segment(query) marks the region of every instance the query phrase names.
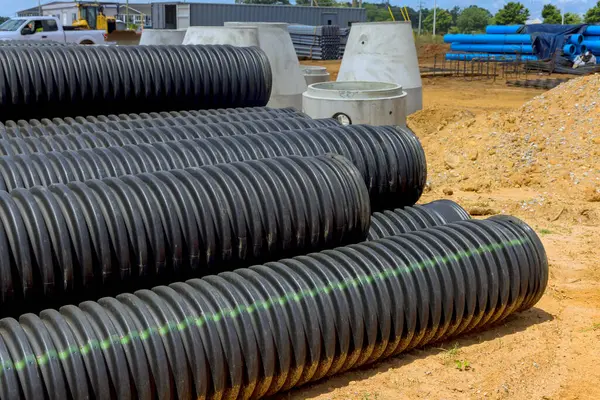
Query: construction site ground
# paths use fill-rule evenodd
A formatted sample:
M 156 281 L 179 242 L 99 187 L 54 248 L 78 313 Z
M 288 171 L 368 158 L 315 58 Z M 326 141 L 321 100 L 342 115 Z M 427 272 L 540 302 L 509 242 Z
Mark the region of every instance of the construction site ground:
M 428 158 L 428 186 L 421 203 L 445 197 L 458 202 L 479 219 L 498 213 L 512 214 L 531 224 L 541 237 L 549 256 L 550 278 L 546 294 L 533 309 L 513 316 L 498 326 L 421 349 L 290 392 L 279 397 L 286 399 L 350 399 L 373 400 L 426 399 L 600 399 L 600 210 L 600 75 L 570 81 L 550 91 L 507 87 L 502 81 L 470 81 L 460 78 L 427 78 L 423 80 L 424 109 L 409 117 L 408 124 L 421 140 Z M 305 62 L 327 66 L 335 80 L 339 61 Z

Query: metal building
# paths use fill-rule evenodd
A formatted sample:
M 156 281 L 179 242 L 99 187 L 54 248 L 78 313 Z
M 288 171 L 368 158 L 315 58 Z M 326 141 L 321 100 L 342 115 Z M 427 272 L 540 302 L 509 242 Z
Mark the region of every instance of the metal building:
M 151 20 L 150 14 L 152 6 L 148 3 L 132 3 L 129 7 L 124 3 L 116 2 L 90 1 L 87 3 L 97 4 L 103 6 L 105 16 L 114 17 L 118 20 L 124 21 L 128 15 L 128 23 L 132 23 L 138 25 L 148 25 Z M 53 16 L 60 20 L 63 25 L 69 25 L 76 21 L 78 17 L 77 1 L 53 1 L 34 7 L 18 11 L 16 14 L 18 17 L 41 16 Z
M 192 26 L 221 26 L 226 22 L 232 21 L 247 22 L 285 22 L 294 24 L 313 25 L 337 25 L 341 27 L 349 27 L 353 22 L 366 22 L 366 8 L 317 7 L 274 5 L 219 4 L 203 3 L 193 3 L 173 2 L 171 3 L 152 3 L 152 28 L 157 29 L 182 29 Z

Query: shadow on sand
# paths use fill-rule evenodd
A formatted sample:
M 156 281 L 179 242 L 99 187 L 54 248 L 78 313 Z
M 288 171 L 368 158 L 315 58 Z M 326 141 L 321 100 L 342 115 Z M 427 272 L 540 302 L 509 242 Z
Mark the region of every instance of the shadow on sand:
M 461 347 L 492 341 L 510 335 L 523 331 L 532 326 L 551 321 L 555 318 L 543 310 L 535 307 L 524 312 L 511 315 L 500 324 L 485 330 L 477 331 L 441 342 L 431 344 L 421 349 L 416 349 L 404 354 L 373 364 L 354 369 L 340 375 L 295 389 L 291 391 L 270 397 L 269 400 L 286 400 L 290 399 L 297 400 L 313 397 L 329 393 L 336 389 L 348 386 L 351 381 L 360 382 L 385 371 L 408 365 L 417 359 L 421 359 L 437 355 L 445 351 L 443 347 L 449 347 L 449 343 L 457 343 Z

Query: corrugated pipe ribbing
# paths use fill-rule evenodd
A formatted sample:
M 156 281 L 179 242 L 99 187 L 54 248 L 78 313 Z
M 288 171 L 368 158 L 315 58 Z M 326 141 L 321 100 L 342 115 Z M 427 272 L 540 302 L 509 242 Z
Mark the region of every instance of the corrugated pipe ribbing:
M 273 114 L 273 118 L 284 118 L 289 114 L 298 114 L 297 110 L 293 108 L 284 108 L 276 109 L 268 107 L 241 107 L 239 108 L 211 109 L 202 110 L 172 111 L 143 113 L 137 114 L 133 113 L 127 114 L 113 114 L 93 116 L 85 116 L 47 119 L 49 118 L 13 121 L 15 120 L 10 120 L 0 124 L 0 128 L 29 128 L 35 126 L 67 125 L 103 122 L 135 121 L 142 120 L 187 118 L 196 117 L 213 117 L 222 115 L 252 113 L 256 112 Z
M 467 220 L 471 218 L 468 212 L 455 202 L 448 200 L 438 200 L 433 202 L 422 205 L 417 205 L 410 207 L 406 207 L 402 209 L 388 210 L 373 213 L 371 217 L 371 224 L 368 235 L 368 240 L 374 240 L 382 238 L 411 232 L 459 221 Z
M 287 107 L 283 112 L 275 111 L 236 112 L 208 115 L 170 115 L 163 117 L 157 114 L 152 118 L 142 118 L 138 115 L 132 114 L 138 118 L 128 116 L 110 120 L 103 116 L 99 118 L 91 117 L 83 118 L 79 117 L 75 119 L 71 118 L 62 119 L 56 118 L 51 121 L 46 119 L 41 121 L 35 120 L 27 121 L 7 121 L 4 131 L 0 130 L 0 135 L 5 138 L 17 137 L 43 136 L 92 132 L 106 132 L 137 129 L 184 126 L 185 125 L 202 125 L 232 122 L 243 122 L 282 119 L 311 119 L 308 115 Z
M 26 314 L 17 321 L 9 319 L 0 320 L 0 396 L 7 399 L 32 398 L 46 396 L 60 398 L 176 399 L 209 398 L 260 398 L 384 359 L 412 349 L 502 322 L 511 314 L 530 308 L 540 299 L 547 285 L 548 266 L 544 249 L 539 239 L 529 227 L 514 217 L 494 217 L 484 221 L 468 221 L 253 267 L 119 296 L 43 312 L 38 316 Z
M 93 299 L 103 295 L 123 292 L 253 264 L 365 240 L 371 215 L 368 193 L 359 171 L 346 159 L 336 154 L 312 158 L 277 158 L 165 172 L 159 172 L 19 190 L 0 192 L 0 247 L 2 256 L 0 303 L 4 315 L 27 311 L 38 304 L 65 305 L 78 299 Z
M 415 135 L 408 128 L 382 127 L 353 125 L 349 126 L 316 127 L 298 130 L 250 135 L 237 135 L 204 139 L 157 142 L 150 144 L 130 145 L 57 152 L 40 153 L 0 157 L 0 190 L 10 191 L 17 188 L 29 188 L 35 186 L 103 178 L 200 166 L 282 156 L 315 156 L 331 153 L 339 154 L 349 159 L 358 168 L 368 188 L 373 209 L 379 210 L 414 205 L 421 196 L 426 182 L 427 172 L 424 150 Z M 117 134 L 124 140 L 124 131 Z M 147 129 L 144 134 L 149 135 L 151 130 Z M 106 144 L 117 144 L 116 140 Z
M 334 119 L 285 118 L 277 119 L 196 125 L 165 126 L 153 128 L 139 128 L 128 130 L 113 130 L 105 126 L 108 131 L 78 131 L 85 128 L 80 125 L 44 126 L 37 126 L 30 130 L 16 129 L 7 129 L 4 133 L 6 139 L 0 139 L 0 155 L 7 155 L 28 154 L 42 152 L 71 150 L 100 147 L 123 146 L 129 144 L 138 144 L 224 136 L 253 134 L 265 132 L 277 132 L 314 127 L 333 127 L 341 125 Z M 62 131 L 69 131 L 69 134 L 63 134 Z
M 269 100 L 272 83 L 272 75 L 269 62 L 264 52 L 256 47 L 173 45 L 157 46 L 86 46 L 0 47 L 0 58 L 3 63 L 3 73 L 0 77 L 0 120 L 74 116 L 94 113 L 98 115 L 119 112 L 139 112 L 215 108 L 265 106 Z

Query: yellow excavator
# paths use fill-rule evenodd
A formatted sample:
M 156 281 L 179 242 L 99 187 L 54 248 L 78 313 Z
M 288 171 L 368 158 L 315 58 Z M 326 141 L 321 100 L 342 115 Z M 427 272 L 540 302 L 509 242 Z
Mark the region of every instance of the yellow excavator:
M 132 30 L 117 30 L 117 24 L 115 16 L 105 16 L 103 4 L 96 3 L 89 3 L 79 2 L 76 4 L 78 11 L 78 19 L 72 23 L 73 29 L 79 29 L 86 30 L 90 29 L 95 30 L 105 30 L 107 33 L 107 41 L 112 42 L 116 42 L 120 44 L 134 44 L 139 41 L 140 34 Z

